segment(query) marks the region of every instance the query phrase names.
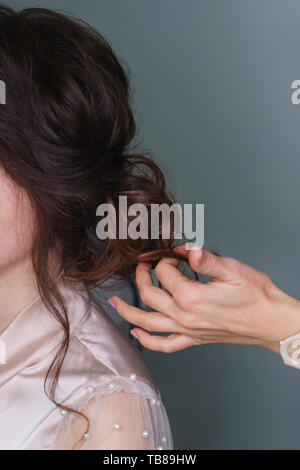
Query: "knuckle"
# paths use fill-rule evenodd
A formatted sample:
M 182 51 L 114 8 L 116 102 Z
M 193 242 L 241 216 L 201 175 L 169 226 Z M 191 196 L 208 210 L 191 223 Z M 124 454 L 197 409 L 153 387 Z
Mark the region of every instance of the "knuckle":
M 148 288 L 142 288 L 140 291 L 140 297 L 143 303 L 147 305 L 148 305 L 148 304 L 150 300 L 151 296 Z
M 170 353 L 174 352 L 174 348 L 172 344 L 167 341 L 166 341 L 162 348 L 162 352 L 166 353 L 167 354 L 172 354 Z
M 185 309 L 187 305 L 186 299 L 178 294 L 174 296 L 175 301 L 177 305 L 180 309 L 185 310 Z
M 155 272 L 156 277 L 159 278 L 162 274 L 164 270 L 164 266 L 163 261 L 160 261 L 156 266 L 154 270 Z
M 147 331 L 152 331 L 152 326 L 153 328 L 151 320 L 146 316 L 143 318 L 142 325 L 143 329 L 145 329 Z
M 266 273 L 262 271 L 260 273 L 261 280 L 264 285 L 267 286 L 272 283 L 272 281 L 269 275 Z
M 209 269 L 213 270 L 215 265 L 218 259 L 219 262 L 219 259 L 214 256 L 211 252 L 207 252 L 207 256 L 204 259 L 204 268 L 208 270 Z
M 193 326 L 194 321 L 194 317 L 193 315 L 186 312 L 179 312 L 177 316 L 176 320 L 179 324 L 185 328 L 189 328 Z
M 189 290 L 179 291 L 178 292 L 176 296 L 175 300 L 178 306 L 184 310 L 189 310 L 193 308 L 197 303 L 199 301 L 196 294 L 195 290 L 190 288 Z
M 267 282 L 270 280 L 270 276 L 266 273 L 267 272 L 261 271 L 261 275 L 263 279 Z
M 223 261 L 226 266 L 230 271 L 234 272 L 238 272 L 240 269 L 240 263 L 237 259 L 230 257 L 225 257 L 227 258 L 223 258 Z

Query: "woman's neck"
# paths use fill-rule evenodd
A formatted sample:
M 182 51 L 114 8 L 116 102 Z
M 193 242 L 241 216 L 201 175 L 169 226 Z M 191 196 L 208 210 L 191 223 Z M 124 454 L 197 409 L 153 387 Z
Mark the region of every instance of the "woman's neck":
M 0 335 L 5 330 L 21 311 L 35 299 L 39 296 L 39 293 L 31 260 L 29 257 L 19 262 L 18 262 L 7 267 L 0 268 Z M 54 278 L 58 275 L 61 269 L 60 267 L 59 256 L 55 252 L 50 257 L 49 269 L 51 277 Z
M 19 313 L 33 300 L 39 295 L 34 276 L 32 265 L 29 259 L 1 269 L 0 270 L 0 334 L 4 331 Z

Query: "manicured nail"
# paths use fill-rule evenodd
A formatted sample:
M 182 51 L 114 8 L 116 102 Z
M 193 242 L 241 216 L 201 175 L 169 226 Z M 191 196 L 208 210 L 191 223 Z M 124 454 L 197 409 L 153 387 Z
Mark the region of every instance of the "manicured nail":
M 115 309 L 116 307 L 116 303 L 114 298 L 113 297 L 109 297 L 111 298 L 108 298 L 108 301 L 111 306 Z
M 130 332 L 132 336 L 134 336 L 137 340 L 138 338 L 138 334 L 136 330 L 134 329 L 133 328 Z

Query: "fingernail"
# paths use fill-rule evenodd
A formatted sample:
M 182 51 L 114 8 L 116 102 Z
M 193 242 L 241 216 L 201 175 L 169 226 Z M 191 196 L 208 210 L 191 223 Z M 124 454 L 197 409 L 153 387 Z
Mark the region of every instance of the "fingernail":
M 192 251 L 196 250 L 194 251 L 198 250 L 202 250 L 202 247 L 199 245 L 198 244 L 186 243 L 185 245 L 185 249 L 188 250 L 194 250 Z
M 108 298 L 108 302 L 115 310 L 116 306 L 116 303 L 113 297 L 109 297 L 111 298 Z
M 133 329 L 133 330 L 130 331 L 131 335 L 135 337 L 137 339 L 138 339 L 138 335 L 137 331 Z
M 151 264 L 145 262 L 141 262 L 139 263 L 142 268 L 143 269 L 147 271 L 151 270 Z

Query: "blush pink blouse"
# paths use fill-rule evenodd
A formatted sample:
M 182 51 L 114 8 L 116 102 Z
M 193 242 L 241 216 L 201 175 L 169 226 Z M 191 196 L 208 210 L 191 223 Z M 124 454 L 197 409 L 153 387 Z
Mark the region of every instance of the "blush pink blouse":
M 6 356 L 5 363 L 0 364 L 0 450 L 27 449 L 33 450 L 48 449 L 161 449 L 172 449 L 172 438 L 168 419 L 158 390 L 140 354 L 114 323 L 96 303 L 90 303 L 86 293 L 68 284 L 62 275 L 57 282 L 67 305 L 70 323 L 70 343 L 64 360 L 56 390 L 56 402 L 74 410 L 81 412 L 84 416 L 59 407 L 48 398 L 44 390 L 44 380 L 49 367 L 55 356 L 62 336 L 62 328 L 47 310 L 39 296 L 26 307 L 0 336 L 1 345 L 5 347 Z

